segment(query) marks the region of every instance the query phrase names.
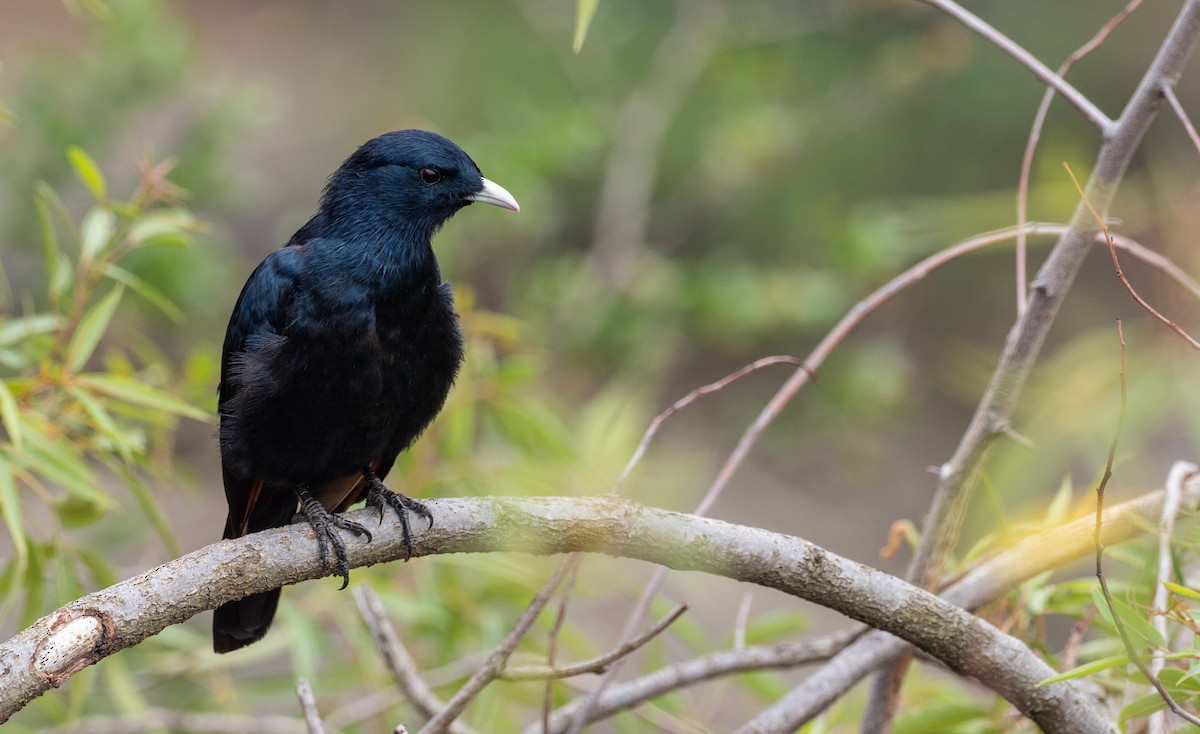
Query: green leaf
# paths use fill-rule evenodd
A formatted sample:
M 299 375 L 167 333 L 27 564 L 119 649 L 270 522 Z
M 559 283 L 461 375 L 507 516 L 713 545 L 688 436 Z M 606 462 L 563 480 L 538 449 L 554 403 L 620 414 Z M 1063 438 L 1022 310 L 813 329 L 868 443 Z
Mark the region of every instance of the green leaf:
M 89 210 L 82 220 L 80 226 L 80 245 L 82 257 L 86 260 L 90 260 L 107 248 L 112 239 L 116 225 L 114 213 L 106 207 L 97 206 Z
M 0 418 L 8 434 L 8 438 L 16 449 L 20 450 L 23 446 L 23 435 L 21 426 L 20 411 L 16 399 L 6 381 L 0 380 Z
M 36 425 L 26 422 L 26 450 L 11 456 L 14 463 L 66 488 L 71 494 L 105 509 L 114 509 L 117 505 L 110 497 L 97 487 L 96 479 L 91 469 L 78 455 L 76 447 L 69 442 L 52 440 L 39 430 Z
M 1181 596 L 1193 599 L 1200 599 L 1200 591 L 1195 590 L 1185 586 L 1170 582 L 1164 581 L 1163 584 L 1167 589 Z
M 105 179 L 99 167 L 91 156 L 77 145 L 72 145 L 67 148 L 67 157 L 78 179 L 87 186 L 97 201 L 104 201 L 107 197 Z
M 1125 722 L 1130 719 L 1143 718 L 1166 708 L 1167 704 L 1158 692 L 1154 691 L 1137 699 L 1126 706 L 1119 714 L 1118 724 L 1124 729 Z
M 942 734 L 955 725 L 986 718 L 986 713 L 979 707 L 966 704 L 925 705 L 914 712 L 898 717 L 893 730 L 895 734 Z
M 157 308 L 166 316 L 177 325 L 183 324 L 187 318 L 183 313 L 170 299 L 141 278 L 120 267 L 113 264 L 106 264 L 103 269 L 104 275 L 128 287 Z
M 24 528 L 24 518 L 21 511 L 20 501 L 15 482 L 6 456 L 0 454 L 0 511 L 4 517 L 17 558 L 16 574 L 23 575 L 25 566 L 28 561 L 28 546 Z
M 87 391 L 75 385 L 67 386 L 67 391 L 80 405 L 88 415 L 95 429 L 112 440 L 113 445 L 117 453 L 127 460 L 131 460 L 134 449 L 140 451 L 144 448 L 119 428 L 113 418 L 99 401 Z
M 61 501 L 55 504 L 54 511 L 65 528 L 77 528 L 89 526 L 103 518 L 106 513 L 104 508 L 75 494 L 71 494 Z
M 42 313 L 9 320 L 0 325 L 0 345 L 6 345 L 21 341 L 35 334 L 52 332 L 61 327 L 65 320 L 62 316 L 55 314 Z
M 124 286 L 119 284 L 115 288 L 84 314 L 68 346 L 65 369 L 69 373 L 77 373 L 84 367 L 107 328 L 123 294 Z
M 599 0 L 577 0 L 576 7 L 576 19 L 573 43 L 573 52 L 577 54 L 581 51 L 583 44 L 596 11 L 598 7 Z
M 1047 526 L 1058 525 L 1066 519 L 1072 497 L 1073 487 L 1070 475 L 1066 475 L 1063 479 L 1045 514 L 1045 522 Z
M 191 241 L 191 232 L 201 228 L 189 211 L 176 209 L 168 209 L 154 212 L 144 215 L 131 225 L 128 237 L 137 247 L 160 245 L 188 245 Z
M 140 507 L 166 545 L 169 553 L 175 557 L 181 555 L 181 550 L 175 537 L 161 505 L 150 488 L 135 471 L 127 467 L 115 467 L 119 472 L 131 490 Z
M 1106 670 L 1125 665 L 1130 662 L 1127 654 L 1122 653 L 1090 662 L 1076 667 L 1059 675 L 1049 678 L 1038 683 L 1040 686 L 1083 677 Z
M 60 247 L 51 209 L 53 206 L 62 207 L 62 203 L 49 185 L 41 181 L 34 183 L 34 203 L 42 236 L 43 254 L 48 281 L 53 283 L 59 262 Z
M 212 417 L 209 413 L 163 391 L 132 379 L 114 375 L 103 375 L 90 374 L 78 376 L 76 383 L 94 392 L 99 392 L 126 402 L 205 422 L 211 422 Z
M 1114 597 L 1113 602 L 1120 625 L 1135 638 L 1140 637 L 1152 646 L 1161 648 L 1166 646 L 1161 635 L 1145 617 L 1144 615 L 1126 603 Z M 1113 619 L 1101 589 L 1097 586 L 1094 595 L 1094 601 L 1101 617 L 1110 624 L 1113 624 Z

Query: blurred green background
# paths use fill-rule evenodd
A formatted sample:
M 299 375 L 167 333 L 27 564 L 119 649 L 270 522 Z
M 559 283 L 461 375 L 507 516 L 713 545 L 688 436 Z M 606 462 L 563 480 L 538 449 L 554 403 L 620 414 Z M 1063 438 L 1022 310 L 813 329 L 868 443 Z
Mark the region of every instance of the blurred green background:
M 434 240 L 445 276 L 454 282 L 469 334 L 469 363 L 442 417 L 393 474 L 394 487 L 416 495 L 591 494 L 609 490 L 651 417 L 688 391 L 769 353 L 803 356 L 856 301 L 918 259 L 976 233 L 1013 225 L 1020 158 L 1042 89 L 1027 71 L 937 12 L 913 1 L 757 2 L 603 0 L 580 54 L 571 53 L 575 4 L 537 0 L 443 3 L 193 0 L 5 0 L 0 5 L 0 261 L 6 274 L 5 313 L 14 320 L 50 308 L 37 181 L 59 193 L 63 220 L 83 218 L 94 200 L 65 153 L 73 145 L 93 157 L 113 198 L 129 196 L 149 162 L 174 161 L 167 198 L 195 214 L 188 247 L 142 247 L 121 258 L 121 267 L 177 306 L 179 315 L 136 295 L 123 298 L 91 364 L 135 376 L 212 413 L 224 322 L 251 268 L 308 219 L 326 178 L 359 143 L 386 130 L 421 126 L 449 136 L 522 203 L 519 217 L 471 208 Z M 1016 310 L 1012 247 L 1002 246 L 945 267 L 869 318 L 766 434 L 711 514 L 804 537 L 841 554 L 897 572 L 908 558 L 878 559 L 893 520 L 921 520 L 935 483 L 927 468 L 948 459 L 985 383 Z M 1191 351 L 1133 306 L 1099 250 L 1083 269 L 1021 403 L 1015 426 L 1034 446 L 1003 445 L 990 460 L 966 541 L 1041 514 L 1066 476 L 1082 509 L 1115 427 L 1118 355 L 1113 320 L 1123 316 L 1130 361 L 1130 410 L 1114 493 L 1159 487 L 1170 460 L 1196 455 L 1199 410 Z M 9 633 L 75 595 L 218 539 L 224 515 L 213 424 L 186 418 L 140 429 L 136 459 L 95 468 L 112 503 L 18 485 L 29 537 L 0 547 L 8 574 L 0 630 Z M 389 687 L 352 607 L 329 581 L 286 591 L 277 632 L 244 655 L 218 659 L 209 652 L 205 617 L 85 672 L 22 712 L 13 725 L 35 728 L 100 713 L 157 707 L 293 713 L 292 676 L 309 674 L 326 710 Z M 355 572 L 358 582 L 373 579 L 436 682 L 451 684 L 502 634 L 550 567 L 546 559 L 463 557 Z M 644 503 L 690 511 L 737 439 L 789 372 L 773 366 L 697 403 L 669 421 L 624 491 Z M 1113 209 L 1121 231 L 1197 272 L 1198 156 L 1174 117 L 1159 116 Z M 1124 2 L 1015 0 L 965 3 L 1053 66 L 1088 39 Z M 1147 3 L 1069 78 L 1114 117 L 1161 42 L 1178 3 Z M 1055 102 L 1034 164 L 1029 219 L 1064 222 L 1076 201 L 1061 161 L 1085 176 L 1099 140 L 1070 108 Z M 604 650 L 650 569 L 606 559 L 586 564 L 568 653 L 582 656 Z M 694 632 L 679 635 L 698 650 L 725 644 L 744 587 L 676 573 L 663 596 L 692 600 Z M 662 702 L 667 713 L 718 728 L 739 722 L 797 677 L 773 673 L 738 691 L 739 704 L 719 709 L 689 691 Z M 753 606 L 767 640 L 838 621 L 759 589 Z M 523 721 L 512 700 L 537 707 L 541 686 L 501 685 L 479 702 L 471 720 L 498 732 Z M 1162 310 L 1194 332 L 1196 304 L 1156 272 L 1127 261 L 1129 278 Z M 1200 110 L 1195 62 L 1178 91 L 1185 108 Z M 410 715 L 397 697 L 362 728 Z M 132 494 L 115 466 L 128 466 L 146 485 Z M 618 726 L 639 731 L 647 722 L 629 714 Z M 1047 249 L 1043 240 L 1031 249 L 1032 273 Z

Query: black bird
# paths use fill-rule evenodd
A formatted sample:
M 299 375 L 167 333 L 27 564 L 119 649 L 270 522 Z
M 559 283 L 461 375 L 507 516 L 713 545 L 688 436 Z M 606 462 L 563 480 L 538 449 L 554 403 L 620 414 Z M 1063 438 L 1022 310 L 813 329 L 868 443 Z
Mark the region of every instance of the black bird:
M 474 161 L 450 140 L 428 131 L 404 130 L 384 134 L 360 146 L 329 179 L 316 214 L 280 249 L 268 255 L 249 278 L 234 308 L 224 341 L 219 392 L 220 442 L 224 486 L 229 509 L 224 539 L 288 524 L 299 510 L 314 529 L 324 565 L 331 545 L 344 589 L 350 572 L 339 527 L 370 540 L 368 529 L 337 514 L 363 499 L 383 515 L 385 505 L 399 514 L 410 556 L 413 548 L 408 511 L 432 523 L 432 516 L 424 504 L 388 489 L 381 483 L 401 451 L 409 447 L 441 409 L 463 358 L 463 339 L 449 283 L 443 283 L 430 240 L 442 224 L 467 204 L 481 202 L 519 211 L 517 201 L 502 187 L 484 178 Z M 226 653 L 260 640 L 276 612 L 280 588 L 222 605 L 214 614 L 214 650 Z

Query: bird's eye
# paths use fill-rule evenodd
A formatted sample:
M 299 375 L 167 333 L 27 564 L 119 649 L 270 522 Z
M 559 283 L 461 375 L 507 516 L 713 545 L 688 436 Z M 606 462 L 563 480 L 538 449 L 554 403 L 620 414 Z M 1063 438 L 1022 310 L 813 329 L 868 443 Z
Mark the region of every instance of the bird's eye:
M 431 185 L 440 182 L 442 178 L 442 173 L 437 168 L 429 167 L 425 167 L 420 170 L 419 174 L 423 183 Z

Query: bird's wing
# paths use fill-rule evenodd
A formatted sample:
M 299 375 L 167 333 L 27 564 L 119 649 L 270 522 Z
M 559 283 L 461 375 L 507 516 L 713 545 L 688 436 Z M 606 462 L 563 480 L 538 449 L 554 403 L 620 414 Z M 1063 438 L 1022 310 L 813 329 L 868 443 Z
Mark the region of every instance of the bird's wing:
M 285 338 L 290 319 L 290 314 L 297 292 L 307 250 L 305 246 L 293 246 L 274 251 L 264 259 L 245 284 L 233 311 L 227 330 L 222 354 L 218 409 L 222 416 L 228 402 L 236 395 L 242 384 L 237 367 L 241 355 L 255 343 Z M 286 493 L 263 493 L 263 482 L 236 477 L 223 462 L 223 479 L 229 510 L 224 537 L 230 538 L 286 523 L 295 511 L 295 500 Z

